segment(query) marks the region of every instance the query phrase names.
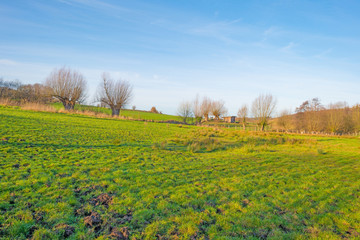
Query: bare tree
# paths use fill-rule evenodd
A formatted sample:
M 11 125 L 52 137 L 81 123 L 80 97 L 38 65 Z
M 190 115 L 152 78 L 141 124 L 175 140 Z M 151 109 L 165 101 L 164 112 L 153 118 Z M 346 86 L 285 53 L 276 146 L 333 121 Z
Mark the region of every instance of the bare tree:
M 192 112 L 194 116 L 196 123 L 200 123 L 202 119 L 203 114 L 202 113 L 201 104 L 199 98 L 199 96 L 197 95 L 192 104 Z
M 280 127 L 285 130 L 288 130 L 290 128 L 291 122 L 291 111 L 287 109 L 283 109 L 279 114 L 279 117 L 277 118 L 277 122 Z
M 246 104 L 245 104 L 238 110 L 238 114 L 237 115 L 239 119 L 240 117 L 240 122 L 242 123 L 243 129 L 244 130 L 246 130 L 246 125 L 248 112 L 248 108 Z
M 187 119 L 192 117 L 192 106 L 191 102 L 185 101 L 183 102 L 181 102 L 178 108 L 178 116 L 180 116 L 185 124 L 187 121 Z
M 324 110 L 325 109 L 323 105 L 321 103 L 319 99 L 320 98 L 313 98 L 313 99 L 305 101 L 297 108 L 296 108 L 295 112 L 299 113 L 303 112 L 316 111 Z
M 209 116 L 211 112 L 212 105 L 212 101 L 208 97 L 204 97 L 200 106 L 202 115 L 203 116 L 205 121 L 208 121 L 209 120 Z
M 265 128 L 268 124 L 269 119 L 271 116 L 276 106 L 276 101 L 272 95 L 270 94 L 266 94 L 268 95 L 260 95 L 253 101 L 252 106 L 252 113 L 253 115 L 256 119 L 261 129 L 263 132 Z
M 102 81 L 98 92 L 97 99 L 99 101 L 111 108 L 112 112 L 112 116 L 120 116 L 120 110 L 126 106 L 131 101 L 132 97 L 132 87 L 128 81 L 122 80 L 115 81 L 110 78 L 109 74 L 103 73 L 102 77 Z
M 86 88 L 86 83 L 85 79 L 82 74 L 74 70 L 69 69 L 71 68 L 61 67 L 63 68 L 53 70 L 46 80 L 45 85 L 50 88 L 52 96 L 58 99 L 64 106 L 65 110 L 70 110 L 74 109 L 75 104 L 83 102 L 85 100 L 86 96 L 85 92 Z
M 213 101 L 211 105 L 211 112 L 213 116 L 214 116 L 216 120 L 219 120 L 221 116 L 224 116 L 227 112 L 227 110 L 225 106 L 225 102 L 222 100 L 218 100 L 220 101 Z

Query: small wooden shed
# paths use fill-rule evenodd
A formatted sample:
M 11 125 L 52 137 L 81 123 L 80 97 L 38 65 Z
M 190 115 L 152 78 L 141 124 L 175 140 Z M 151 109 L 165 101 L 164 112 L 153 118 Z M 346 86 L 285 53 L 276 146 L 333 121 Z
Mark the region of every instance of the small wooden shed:
M 237 117 L 233 116 L 226 116 L 228 117 L 223 117 L 224 121 L 230 123 L 235 123 L 235 118 Z

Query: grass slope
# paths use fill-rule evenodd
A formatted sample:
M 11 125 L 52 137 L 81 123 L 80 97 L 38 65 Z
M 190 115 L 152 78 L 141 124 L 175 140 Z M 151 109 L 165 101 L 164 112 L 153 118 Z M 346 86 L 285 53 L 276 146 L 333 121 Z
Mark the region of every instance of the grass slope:
M 169 124 L 136 122 L 112 119 L 99 119 L 86 116 L 26 111 L 0 107 L 0 239 L 102 239 L 115 238 L 122 239 L 302 239 L 314 238 L 323 239 L 357 239 L 360 235 L 360 140 L 355 138 L 336 138 L 293 136 L 278 134 L 244 133 L 231 129 L 221 130 Z
M 121 116 L 125 117 L 129 117 L 133 119 L 149 120 L 158 121 L 169 121 L 173 120 L 178 121 L 182 121 L 180 117 L 171 115 L 154 113 L 145 111 L 134 110 L 122 109 L 121 112 Z M 111 116 L 111 109 L 102 107 L 91 106 L 85 105 L 81 105 L 77 104 L 76 106 L 75 104 L 75 110 L 82 111 L 90 111 L 98 113 L 102 113 Z M 56 110 L 64 109 L 63 105 L 60 103 L 53 103 L 52 105 Z

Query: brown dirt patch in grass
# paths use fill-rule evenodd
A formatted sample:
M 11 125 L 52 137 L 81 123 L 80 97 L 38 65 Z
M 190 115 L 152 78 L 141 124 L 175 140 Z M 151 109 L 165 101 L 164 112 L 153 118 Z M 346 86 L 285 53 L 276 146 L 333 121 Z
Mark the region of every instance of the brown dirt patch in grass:
M 102 221 L 101 218 L 100 214 L 96 212 L 92 212 L 91 215 L 84 218 L 84 222 L 87 227 L 94 227 L 100 225 Z

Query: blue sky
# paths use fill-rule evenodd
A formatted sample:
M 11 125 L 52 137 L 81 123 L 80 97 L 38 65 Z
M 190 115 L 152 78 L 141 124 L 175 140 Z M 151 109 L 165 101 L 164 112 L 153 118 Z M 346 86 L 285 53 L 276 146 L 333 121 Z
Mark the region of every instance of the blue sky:
M 175 113 L 179 103 L 184 100 L 191 100 L 197 95 L 224 100 L 232 116 L 242 104 L 249 104 L 261 93 L 271 93 L 277 98 L 279 111 L 283 109 L 294 109 L 308 98 L 319 97 L 324 104 L 345 100 L 351 105 L 360 102 L 360 1 L 289 1 L 191 0 L 117 1 L 103 0 L 42 0 L 36 1 L 0 0 L 0 77 L 7 79 L 18 79 L 25 83 L 43 82 L 52 69 L 65 65 L 80 71 L 88 79 L 89 103 L 93 98 L 102 72 L 107 71 L 114 77 L 129 80 L 134 86 L 134 99 L 130 106 L 136 105 L 138 109 L 149 109 L 154 106 L 166 113 Z

